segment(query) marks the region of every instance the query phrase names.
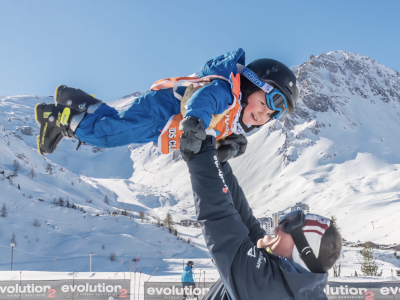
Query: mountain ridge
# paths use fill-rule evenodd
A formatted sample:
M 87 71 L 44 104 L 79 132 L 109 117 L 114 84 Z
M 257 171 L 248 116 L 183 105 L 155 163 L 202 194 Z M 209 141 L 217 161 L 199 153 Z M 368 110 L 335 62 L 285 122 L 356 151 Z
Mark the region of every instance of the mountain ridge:
M 300 201 L 307 203 L 313 212 L 336 217 L 344 238 L 354 241 L 361 240 L 382 243 L 399 243 L 395 229 L 400 225 L 396 212 L 400 210 L 400 155 L 397 150 L 400 146 L 398 135 L 400 127 L 400 73 L 364 56 L 344 51 L 334 51 L 311 57 L 309 61 L 293 68 L 300 86 L 300 100 L 293 114 L 281 120 L 272 121 L 248 137 L 249 145 L 245 154 L 230 162 L 257 218 L 289 207 Z M 176 221 L 186 218 L 195 218 L 190 180 L 186 165 L 177 154 L 159 155 L 155 144 L 131 145 L 114 149 L 100 149 L 86 144 L 76 153 L 76 141 L 64 140 L 54 154 L 44 157 L 38 154 L 36 148 L 37 125 L 33 113 L 34 106 L 39 102 L 52 102 L 54 97 L 22 96 L 0 96 L 0 170 L 5 172 L 0 184 L 2 195 L 0 200 L 14 207 L 7 218 L 0 218 L 0 225 L 4 232 L 0 237 L 0 247 L 8 247 L 12 231 L 18 235 L 21 247 L 31 247 L 24 237 L 28 229 L 29 236 L 34 234 L 30 227 L 35 215 L 18 222 L 10 220 L 28 214 L 32 208 L 43 225 L 48 223 L 47 213 L 52 214 L 50 223 L 62 229 L 70 223 L 65 217 L 71 212 L 66 208 L 57 208 L 49 203 L 55 197 L 67 197 L 86 211 L 79 218 L 95 219 L 95 214 L 124 208 L 144 211 L 155 217 L 163 218 L 167 212 L 173 213 Z M 204 242 L 197 229 L 185 231 L 184 236 L 193 238 L 197 250 L 192 254 L 198 257 L 204 255 Z M 119 110 L 126 108 L 141 92 L 136 92 L 108 104 Z M 94 223 L 86 221 L 77 223 L 90 239 L 94 237 Z M 18 177 L 12 177 L 13 185 L 5 178 L 13 173 L 13 160 L 22 164 Z M 127 258 L 127 244 L 121 242 L 115 250 L 117 254 Z M 116 236 L 114 242 L 118 244 L 118 227 L 120 223 L 105 221 Z M 79 238 L 74 251 L 89 251 L 84 239 Z M 136 227 L 124 219 L 125 228 L 120 234 L 127 234 Z M 164 254 L 152 253 L 161 259 L 167 255 L 185 255 L 179 252 Z M 33 168 L 37 174 L 37 178 L 29 178 L 28 173 Z M 60 239 L 68 238 L 61 233 L 48 235 Z M 39 251 L 49 250 L 55 241 L 48 240 L 49 248 L 43 247 Z M 110 199 L 110 207 L 102 201 L 106 194 Z M 44 211 L 33 209 L 30 205 L 42 205 Z M 46 168 L 49 163 L 54 171 L 51 176 Z M 0 264 L 5 266 L 9 260 L 4 257 Z M 148 243 L 152 249 L 157 249 L 157 244 Z M 39 204 L 39 198 L 46 201 Z M 95 239 L 95 245 L 102 239 Z M 42 225 L 42 235 L 46 234 Z M 108 254 L 103 257 L 105 263 Z

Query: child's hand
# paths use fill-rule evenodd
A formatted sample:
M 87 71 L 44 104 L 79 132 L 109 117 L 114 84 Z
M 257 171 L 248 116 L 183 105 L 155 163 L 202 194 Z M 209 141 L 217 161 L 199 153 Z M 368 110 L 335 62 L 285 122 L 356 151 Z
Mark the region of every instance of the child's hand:
M 223 140 L 219 140 L 217 145 L 218 153 L 218 158 L 220 162 L 226 162 L 228 159 L 240 156 L 244 153 L 247 147 L 247 141 L 246 137 L 242 135 L 232 134 L 231 134 Z
M 185 161 L 189 161 L 191 155 L 199 152 L 201 148 L 202 141 L 206 138 L 206 134 L 203 121 L 202 120 L 192 116 L 183 118 L 178 129 L 184 132 L 181 138 L 180 143 L 180 149 L 182 156 Z

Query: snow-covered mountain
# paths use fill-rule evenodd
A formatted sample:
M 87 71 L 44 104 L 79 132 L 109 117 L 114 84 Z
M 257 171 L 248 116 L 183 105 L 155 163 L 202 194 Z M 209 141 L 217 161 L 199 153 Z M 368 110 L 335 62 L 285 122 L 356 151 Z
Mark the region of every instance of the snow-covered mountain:
M 9 216 L 0 219 L 0 252 L 8 251 L 13 231 L 19 244 L 14 250 L 14 259 L 25 269 L 51 269 L 55 255 L 65 262 L 64 270 L 78 270 L 87 268 L 87 256 L 92 250 L 104 264 L 97 269 L 111 270 L 120 268 L 108 260 L 110 252 L 115 252 L 119 259 L 130 260 L 139 253 L 150 267 L 167 264 L 162 259 L 208 257 L 199 229 L 177 228 L 183 238 L 192 237 L 195 248 L 158 227 L 122 216 L 117 219 L 108 215 L 108 211 L 123 209 L 146 212 L 151 216 L 163 218 L 169 210 L 177 221 L 184 218 L 194 218 L 190 180 L 185 163 L 175 154 L 159 155 L 154 144 L 134 145 L 112 149 L 101 149 L 86 144 L 76 151 L 77 142 L 65 139 L 54 154 L 42 158 L 36 151 L 36 136 L 39 130 L 34 118 L 33 108 L 39 102 L 53 102 L 52 97 L 18 96 L 0 96 L 0 172 L 4 171 L 4 180 L 0 173 L 0 208 L 5 202 Z M 273 121 L 249 137 L 249 145 L 246 154 L 230 162 L 258 218 L 288 208 L 299 201 L 309 204 L 311 211 L 328 216 L 334 215 L 345 239 L 355 241 L 370 241 L 387 244 L 400 242 L 396 229 L 400 224 L 397 213 L 400 209 L 400 138 L 400 74 L 365 56 L 342 51 L 336 51 L 310 58 L 309 62 L 293 68 L 300 83 L 300 100 L 294 113 L 282 121 Z M 82 208 L 85 212 L 51 204 L 54 198 L 67 199 Z M 109 104 L 121 110 L 139 94 L 135 93 Z M 12 186 L 6 176 L 12 175 L 14 159 L 21 167 L 17 177 L 10 177 Z M 0 255 L 0 269 L 7 270 L 9 262 L 8 256 Z M 32 226 L 35 217 L 41 223 L 41 227 Z M 110 206 L 103 202 L 105 195 L 110 199 Z M 28 173 L 33 169 L 37 176 L 33 178 Z M 50 175 L 48 164 L 53 170 Z

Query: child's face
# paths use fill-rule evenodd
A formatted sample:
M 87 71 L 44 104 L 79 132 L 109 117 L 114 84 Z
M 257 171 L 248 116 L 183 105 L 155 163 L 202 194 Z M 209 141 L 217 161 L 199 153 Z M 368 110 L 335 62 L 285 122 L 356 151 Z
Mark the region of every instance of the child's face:
M 266 93 L 261 89 L 251 94 L 248 98 L 248 104 L 245 109 L 243 113 L 243 123 L 247 125 L 262 125 L 266 123 L 270 118 L 270 117 L 274 112 L 273 110 L 269 109 L 266 103 Z

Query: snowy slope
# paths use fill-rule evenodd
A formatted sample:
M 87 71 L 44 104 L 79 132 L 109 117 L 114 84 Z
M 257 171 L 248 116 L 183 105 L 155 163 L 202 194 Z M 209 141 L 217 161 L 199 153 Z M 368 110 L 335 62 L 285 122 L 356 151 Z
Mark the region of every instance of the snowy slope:
M 177 154 L 159 155 L 154 144 L 134 145 L 112 149 L 101 149 L 84 144 L 79 151 L 75 151 L 77 142 L 65 139 L 54 154 L 43 158 L 36 152 L 36 136 L 39 130 L 33 115 L 34 105 L 39 102 L 53 102 L 52 97 L 18 96 L 10 97 L 0 96 L 0 173 L 3 169 L 6 175 L 12 174 L 14 159 L 22 164 L 18 177 L 12 178 L 13 187 L 7 179 L 0 180 L 0 208 L 4 201 L 9 209 L 9 217 L 0 219 L 0 249 L 9 252 L 11 234 L 15 232 L 18 244 L 13 253 L 21 268 L 33 270 L 48 270 L 53 268 L 55 256 L 60 258 L 60 268 L 67 270 L 87 270 L 88 254 L 91 250 L 103 261 L 98 270 L 117 270 L 121 267 L 108 260 L 109 252 L 116 252 L 119 260 L 129 261 L 140 252 L 150 269 L 154 266 L 164 266 L 164 270 L 168 269 L 168 259 L 193 258 L 209 258 L 199 229 L 178 227 L 178 231 L 186 238 L 190 235 L 196 247 L 174 240 L 174 236 L 153 225 L 120 216 L 117 221 L 107 213 L 119 208 L 134 209 L 136 218 L 140 209 L 152 216 L 164 217 L 167 211 L 171 212 L 176 220 L 195 217 L 190 182 L 186 165 Z M 234 171 L 243 187 L 256 216 L 261 217 L 289 207 L 300 201 L 307 203 L 313 212 L 336 217 L 344 238 L 353 241 L 370 241 L 383 244 L 400 243 L 400 238 L 395 229 L 399 227 L 400 221 L 396 214 L 400 207 L 400 161 L 398 132 L 400 128 L 400 74 L 364 56 L 342 51 L 335 51 L 315 57 L 294 69 L 301 85 L 301 98 L 294 114 L 282 121 L 274 121 L 248 137 L 249 147 L 245 154 L 231 162 Z M 67 198 L 84 209 L 86 213 L 50 204 L 54 196 Z M 135 93 L 110 104 L 118 109 L 123 109 L 139 94 Z M 0 255 L 0 269 L 7 270 L 9 262 L 8 256 Z M 42 224 L 38 229 L 31 225 L 36 217 Z M 46 172 L 45 166 L 52 163 L 53 175 Z M 27 175 L 33 167 L 38 177 L 31 178 Z M 102 202 L 106 194 L 110 199 L 110 206 Z M 107 249 L 100 249 L 104 243 Z
M 125 260 L 125 268 L 129 267 L 129 261 L 139 254 L 143 271 L 149 272 L 160 266 L 161 271 L 167 270 L 170 264 L 162 260 L 179 258 L 180 264 L 182 259 L 208 258 L 209 255 L 199 238 L 201 234 L 199 229 L 188 231 L 177 226 L 181 240 L 162 228 L 156 226 L 155 214 L 143 204 L 133 205 L 125 205 L 117 202 L 118 198 L 124 197 L 123 193 L 118 194 L 107 188 L 117 178 L 129 178 L 133 171 L 132 163 L 128 164 L 131 151 L 126 147 L 114 149 L 98 149 L 86 144 L 79 153 L 75 151 L 76 142 L 68 140 L 62 142 L 60 149 L 54 156 L 41 157 L 36 150 L 36 136 L 39 130 L 32 111 L 37 102 L 52 102 L 52 97 L 14 96 L 16 97 L 0 97 L 0 209 L 5 203 L 8 215 L 4 218 L 0 217 L 0 270 L 8 270 L 10 266 L 10 242 L 14 233 L 16 241 L 13 268 L 24 270 L 54 270 L 56 258 L 58 271 L 87 271 L 89 266 L 88 255 L 92 250 L 95 254 L 92 271 L 122 269 L 121 261 Z M 124 216 L 113 216 L 108 213 L 123 210 L 133 210 L 132 217 Z M 145 211 L 150 217 L 143 224 L 138 217 L 140 211 Z M 15 177 L 13 162 L 18 160 L 20 167 Z M 61 196 L 64 202 L 63 207 L 54 204 Z M 114 263 L 109 258 L 111 252 L 115 252 L 117 259 Z M 103 201 L 106 195 L 109 199 L 109 206 Z M 37 218 L 38 226 L 32 226 Z M 51 166 L 51 175 L 48 169 L 47 165 Z M 190 236 L 191 244 L 186 243 Z M 73 203 L 78 209 L 72 209 Z M 30 174 L 34 170 L 34 177 Z M 70 207 L 66 207 L 67 200 Z M 121 99 L 120 104 L 126 100 Z M 105 184 L 100 184 L 103 179 Z M 106 180 L 102 178 L 114 178 Z

